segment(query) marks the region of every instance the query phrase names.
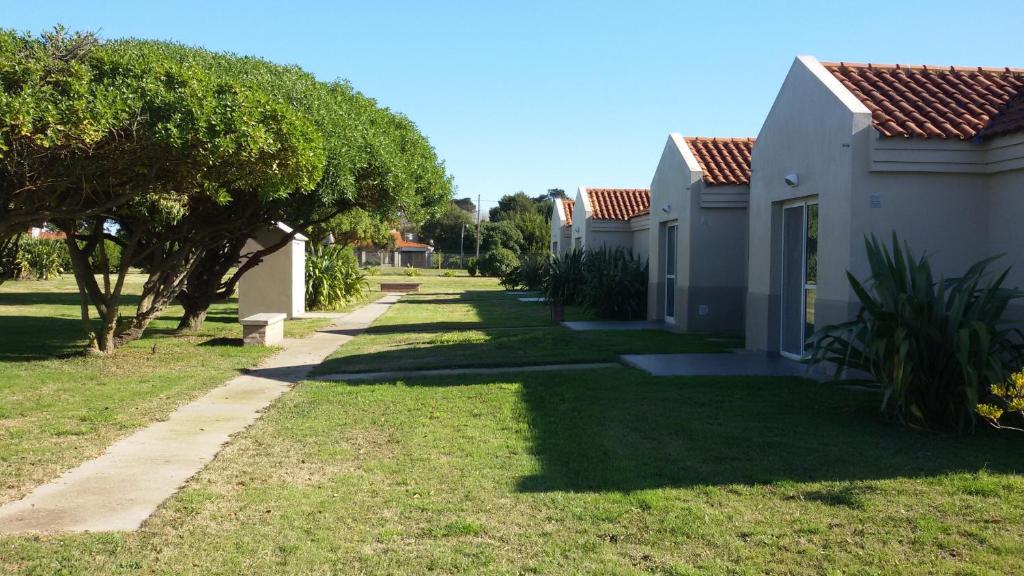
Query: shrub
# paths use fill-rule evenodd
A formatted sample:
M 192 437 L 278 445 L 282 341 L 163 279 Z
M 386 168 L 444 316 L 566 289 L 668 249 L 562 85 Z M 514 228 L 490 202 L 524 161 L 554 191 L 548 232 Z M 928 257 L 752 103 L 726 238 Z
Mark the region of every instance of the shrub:
M 990 389 L 990 394 L 985 403 L 978 403 L 976 410 L 979 415 L 995 428 L 1007 428 L 1019 431 L 1024 431 L 1020 422 L 1024 417 L 1024 371 L 1020 371 L 1013 374 L 1006 382 L 993 384 Z M 1011 426 L 1006 423 L 1011 419 L 1016 419 L 1015 426 Z
M 420 273 L 418 269 L 410 265 L 402 270 L 404 275 L 408 277 L 414 277 L 419 276 Z
M 488 252 L 481 257 L 477 267 L 481 275 L 500 278 L 504 286 L 508 282 L 512 282 L 514 286 L 516 281 L 514 275 L 519 265 L 519 260 L 514 252 L 505 248 L 498 248 Z
M 350 247 L 343 248 L 331 245 L 313 245 L 307 254 L 306 261 L 306 304 L 309 309 L 318 310 L 335 309 L 346 302 L 362 296 L 368 288 L 365 273 L 359 268 L 355 254 Z
M 364 268 L 364 272 L 369 276 L 376 276 L 380 275 L 381 271 L 381 266 L 374 266 L 370 267 Z
M 648 278 L 647 262 L 633 256 L 631 252 L 620 247 L 612 249 L 603 247 L 597 250 L 588 251 L 583 264 L 584 278 L 581 295 L 583 305 L 600 317 L 605 318 L 626 320 L 646 317 Z
M 448 269 L 443 272 L 442 275 L 449 278 L 454 277 L 456 276 L 456 272 L 454 270 Z
M 545 254 L 529 254 L 523 256 L 520 261 L 520 265 L 517 272 L 516 277 L 520 286 L 528 290 L 542 290 L 546 284 L 547 280 L 549 255 Z
M 66 271 L 70 270 L 70 256 L 66 245 L 63 240 L 51 239 L 39 239 L 25 238 L 20 244 L 16 267 L 18 271 L 18 277 L 25 277 L 30 274 L 40 280 L 47 280 L 58 278 Z
M 22 235 L 17 235 L 4 240 L 0 240 L 0 283 L 9 279 L 17 278 L 21 270 L 19 257 L 20 246 L 22 239 Z
M 105 271 L 109 273 L 114 273 L 118 272 L 121 262 L 121 246 L 115 242 L 110 240 L 104 240 L 104 250 L 106 254 L 107 262 L 106 271 L 100 264 L 98 250 L 92 254 L 91 259 L 93 263 L 93 269 L 99 272 Z M 70 269 L 70 261 L 67 268 Z
M 1001 319 L 1010 301 L 1023 295 L 1020 291 L 1002 288 L 1008 270 L 993 278 L 986 272 L 994 257 L 973 264 L 962 277 L 935 281 L 927 257 L 914 258 L 909 246 L 902 247 L 893 233 L 891 252 L 874 237 L 865 240 L 871 276 L 867 287 L 848 272 L 848 279 L 862 306 L 855 320 L 823 328 L 813 336 L 812 362 L 834 362 L 839 375 L 846 367 L 869 373 L 883 388 L 882 410 L 910 428 L 966 433 L 974 430 L 979 398 L 987 395 L 992 388 L 1006 382 L 1024 358 L 1019 331 L 1004 326 Z
M 571 305 L 579 303 L 584 281 L 584 272 L 585 252 L 578 248 L 574 248 L 562 254 L 553 256 L 548 260 L 543 289 L 548 300 L 556 304 Z
M 477 276 L 478 272 L 478 258 L 472 257 L 467 260 L 467 271 L 471 277 Z

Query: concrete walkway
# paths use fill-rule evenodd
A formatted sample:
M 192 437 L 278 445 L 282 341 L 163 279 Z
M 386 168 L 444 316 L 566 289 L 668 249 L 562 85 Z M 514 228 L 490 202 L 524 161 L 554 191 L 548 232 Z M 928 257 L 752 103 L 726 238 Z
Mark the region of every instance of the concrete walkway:
M 665 330 L 666 326 L 663 322 L 657 321 L 564 321 L 562 325 L 573 330 L 580 331 L 611 330 Z
M 490 374 L 524 372 L 562 371 L 573 370 L 585 370 L 606 368 L 621 367 L 619 363 L 577 363 L 575 364 L 556 364 L 500 367 L 480 368 L 459 368 L 415 370 L 328 374 L 315 377 L 316 380 L 335 381 L 379 381 L 415 377 L 472 374 Z
M 34 532 L 50 533 L 120 531 L 135 531 L 161 504 L 213 459 L 231 437 L 251 424 L 260 416 L 260 412 L 300 380 L 339 346 L 350 340 L 398 301 L 400 295 L 391 294 L 337 319 L 325 329 L 305 339 L 287 340 L 283 350 L 249 373 L 237 377 L 173 412 L 166 421 L 157 422 L 113 444 L 102 455 L 67 472 L 52 482 L 40 486 L 23 499 L 0 506 L 0 534 Z
M 829 377 L 819 368 L 809 373 L 807 365 L 779 356 L 771 356 L 761 353 L 741 351 L 734 353 L 708 354 L 632 354 L 619 356 L 629 366 L 643 370 L 654 376 L 745 376 L 749 375 L 768 376 L 795 376 L 823 380 Z

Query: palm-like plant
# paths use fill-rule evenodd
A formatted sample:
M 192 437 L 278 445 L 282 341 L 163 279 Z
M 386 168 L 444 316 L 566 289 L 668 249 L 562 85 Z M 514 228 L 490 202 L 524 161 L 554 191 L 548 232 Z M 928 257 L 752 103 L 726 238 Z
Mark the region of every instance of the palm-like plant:
M 584 280 L 584 274 L 585 252 L 578 248 L 574 248 L 562 254 L 552 256 L 547 263 L 547 270 L 542 288 L 548 301 L 554 305 L 560 306 L 577 304 Z
M 306 306 L 311 309 L 335 309 L 347 302 L 363 295 L 368 286 L 365 273 L 358 266 L 357 260 L 351 248 L 342 248 L 334 246 L 312 246 L 306 256 Z
M 833 363 L 839 374 L 850 368 L 868 373 L 883 387 L 882 409 L 906 425 L 930 430 L 968 432 L 974 430 L 978 401 L 993 384 L 1004 383 L 1024 358 L 1020 332 L 1001 319 L 1010 301 L 1024 295 L 1019 290 L 1003 288 L 1008 270 L 992 278 L 987 269 L 997 257 L 988 258 L 973 265 L 962 277 L 935 281 L 928 259 L 924 256 L 915 259 L 908 245 L 901 246 L 894 232 L 891 251 L 872 236 L 865 241 L 871 276 L 868 287 L 848 273 L 849 282 L 862 307 L 855 320 L 823 328 L 813 336 L 811 361 Z
M 621 247 L 613 248 L 603 247 L 597 250 L 589 251 L 584 262 L 584 281 L 581 293 L 583 303 L 586 308 L 605 318 L 628 320 L 642 318 L 646 315 L 648 281 L 648 266 L 646 261 L 636 257 L 629 251 Z

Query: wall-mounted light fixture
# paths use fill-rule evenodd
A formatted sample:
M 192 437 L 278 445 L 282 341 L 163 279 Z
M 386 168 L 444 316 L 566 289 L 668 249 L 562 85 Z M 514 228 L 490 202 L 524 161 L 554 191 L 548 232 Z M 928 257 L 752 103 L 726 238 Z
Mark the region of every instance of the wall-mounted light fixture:
M 799 185 L 799 178 L 797 173 L 791 173 L 785 176 L 785 181 L 787 185 L 794 188 Z
M 672 208 L 670 204 L 666 204 L 660 209 L 666 214 L 671 212 Z

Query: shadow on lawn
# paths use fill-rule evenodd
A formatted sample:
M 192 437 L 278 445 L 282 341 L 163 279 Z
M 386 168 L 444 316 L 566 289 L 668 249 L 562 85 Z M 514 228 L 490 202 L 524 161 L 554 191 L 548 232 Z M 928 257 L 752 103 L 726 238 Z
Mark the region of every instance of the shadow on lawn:
M 653 488 L 740 484 L 750 485 L 778 482 L 845 481 L 927 476 L 958 471 L 1024 472 L 1024 458 L 1019 438 L 1009 434 L 986 433 L 964 438 L 910 432 L 878 419 L 878 394 L 845 389 L 794 378 L 744 377 L 651 378 L 638 371 L 622 368 L 603 371 L 511 374 L 505 382 L 520 382 L 534 453 L 540 464 L 540 472 L 519 479 L 518 491 L 626 492 Z M 805 497 L 833 506 L 858 507 L 861 494 L 839 490 L 808 493 Z M 493 383 L 496 377 L 469 377 L 405 381 L 410 386 L 449 386 Z

